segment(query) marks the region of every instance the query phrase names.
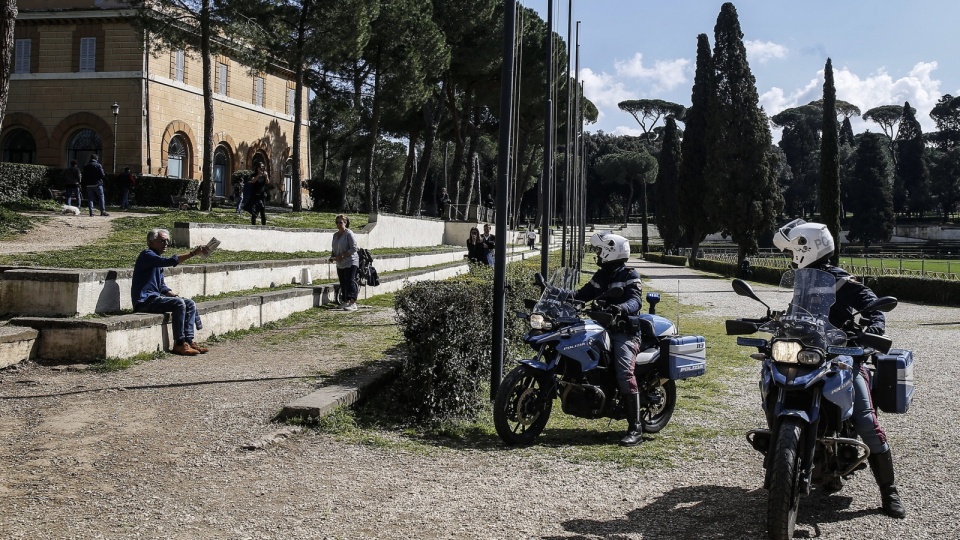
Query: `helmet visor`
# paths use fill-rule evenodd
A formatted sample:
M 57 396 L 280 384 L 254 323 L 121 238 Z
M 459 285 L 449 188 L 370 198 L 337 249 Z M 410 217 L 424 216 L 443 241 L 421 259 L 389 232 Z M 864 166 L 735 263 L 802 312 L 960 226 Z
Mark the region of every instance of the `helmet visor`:
M 807 223 L 802 219 L 796 219 L 784 225 L 778 230 L 774 237 L 774 245 L 782 251 L 790 248 L 792 244 L 790 237 L 792 230 L 797 227 Z

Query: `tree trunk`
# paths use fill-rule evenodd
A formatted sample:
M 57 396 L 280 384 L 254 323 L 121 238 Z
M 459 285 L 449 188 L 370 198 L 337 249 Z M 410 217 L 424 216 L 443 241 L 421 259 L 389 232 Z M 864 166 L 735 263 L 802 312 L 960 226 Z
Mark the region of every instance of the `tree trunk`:
M 473 199 L 474 189 L 474 185 L 478 176 L 476 164 L 478 158 L 479 140 L 480 133 L 478 128 L 480 112 L 478 107 L 474 107 L 472 112 L 473 121 L 470 125 L 470 139 L 467 153 L 466 164 L 468 164 L 464 184 L 467 188 L 467 193 L 464 205 L 464 219 L 468 216 Z M 479 201 L 479 191 L 477 191 L 478 195 L 478 203 Z
M 14 38 L 14 31 L 16 19 L 18 15 L 16 0 L 2 0 L 2 14 L 0 14 L 0 58 L 0 126 L 2 126 L 9 95 L 9 82 L 13 69 L 15 43 Z
M 380 70 L 378 66 L 374 73 L 374 81 L 372 115 L 370 122 L 370 139 L 364 174 L 364 181 L 366 197 L 364 211 L 368 213 L 376 211 L 379 206 L 379 189 L 374 187 L 373 182 L 373 172 L 379 127 L 379 123 L 381 111 L 380 80 Z M 380 65 L 379 58 L 377 64 Z
M 416 130 L 411 130 L 409 135 L 408 156 L 405 164 L 403 176 L 400 187 L 397 191 L 394 197 L 392 207 L 393 212 L 399 214 L 406 214 L 406 197 L 409 193 L 413 175 L 415 170 L 416 156 L 416 146 L 420 133 Z
M 212 0 L 203 0 L 200 16 L 201 50 L 203 73 L 204 126 L 203 131 L 201 179 L 200 188 L 200 208 L 204 211 L 210 211 L 212 204 L 213 152 L 214 128 L 213 77 L 210 12 Z
M 343 159 L 341 166 L 340 178 L 341 196 L 340 208 L 341 212 L 348 212 L 347 197 L 349 185 L 351 158 L 348 154 Z
M 294 120 L 292 137 L 293 145 L 291 156 L 292 162 L 292 172 L 291 186 L 293 198 L 293 211 L 298 212 L 302 211 L 301 166 L 301 158 L 300 151 L 302 135 L 302 129 L 301 122 L 303 106 L 304 64 L 305 35 L 306 22 L 309 11 L 312 6 L 312 0 L 304 0 L 300 12 L 296 45 L 295 76 Z
M 428 99 L 423 107 L 423 112 L 426 129 L 424 140 L 424 148 L 419 161 L 413 186 L 411 192 L 410 208 L 411 215 L 418 216 L 422 214 L 422 202 L 427 173 L 434 149 L 438 124 L 442 115 L 438 114 L 434 118 L 434 98 L 438 102 L 442 101 L 443 89 L 441 89 L 439 94 L 435 93 L 432 99 Z
M 641 253 L 645 254 L 648 250 L 648 205 L 647 184 L 644 180 L 642 188 L 643 204 L 642 227 L 642 242 Z

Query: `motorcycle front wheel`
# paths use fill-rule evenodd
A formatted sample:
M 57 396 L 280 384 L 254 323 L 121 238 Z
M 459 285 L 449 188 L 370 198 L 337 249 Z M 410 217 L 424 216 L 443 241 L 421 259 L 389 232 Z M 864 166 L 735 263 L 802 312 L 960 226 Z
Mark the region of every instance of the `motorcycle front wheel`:
M 793 537 L 800 497 L 800 469 L 799 446 L 805 424 L 799 419 L 787 417 L 781 423 L 774 446 L 771 464 L 772 469 L 768 495 L 767 514 L 768 537 L 773 540 L 786 540 Z
M 496 431 L 502 440 L 509 445 L 526 445 L 534 441 L 544 428 L 551 414 L 553 400 L 550 391 L 552 380 L 550 374 L 522 365 L 509 372 L 500 384 L 495 397 L 493 414 Z
M 651 402 L 644 404 L 645 408 L 641 410 L 641 423 L 645 433 L 657 433 L 665 427 L 671 418 L 676 405 L 676 385 L 672 379 L 663 384 L 657 376 L 655 386 L 644 388 Z

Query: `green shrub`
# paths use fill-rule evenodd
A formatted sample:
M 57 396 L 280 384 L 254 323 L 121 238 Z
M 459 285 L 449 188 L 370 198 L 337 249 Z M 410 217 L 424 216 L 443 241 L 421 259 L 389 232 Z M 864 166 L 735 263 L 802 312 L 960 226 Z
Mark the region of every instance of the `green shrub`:
M 51 183 L 51 174 L 50 167 L 29 164 L 11 163 L 0 163 L 0 204 L 9 204 L 25 198 L 44 199 L 49 198 L 48 187 L 56 187 L 56 183 Z
M 662 263 L 663 259 L 663 254 L 659 253 L 647 252 L 643 257 L 643 259 L 652 262 L 658 263 Z
M 142 175 L 136 178 L 136 198 L 138 206 L 150 206 L 169 207 L 171 203 L 171 196 L 178 197 L 186 197 L 190 199 L 198 198 L 199 184 L 198 180 L 164 177 L 149 175 Z M 107 182 L 112 184 L 110 198 L 118 198 L 120 193 L 119 184 L 116 178 L 110 177 Z
M 308 182 L 308 190 L 313 203 L 313 210 L 338 210 L 340 207 L 343 191 L 338 181 L 327 179 L 310 179 Z
M 913 302 L 923 302 L 944 305 L 960 305 L 960 281 L 955 281 L 909 276 L 884 275 L 866 278 L 866 284 L 879 296 L 893 296 L 901 300 Z
M 411 419 L 420 424 L 433 424 L 459 420 L 474 420 L 485 405 L 489 391 L 493 307 L 492 280 L 493 274 L 490 268 L 477 266 L 468 274 L 443 282 L 422 282 L 409 285 L 395 295 L 398 324 L 403 333 L 408 349 L 397 385 L 400 404 Z M 522 319 L 515 318 L 515 312 L 523 309 L 522 298 L 539 298 L 539 291 L 533 283 L 533 270 L 520 264 L 508 265 L 505 313 L 505 336 L 509 342 L 508 352 L 525 353 L 519 341 L 525 331 Z
M 686 266 L 687 261 L 687 257 L 683 256 L 671 255 L 663 255 L 661 261 L 662 263 L 667 264 L 679 266 Z

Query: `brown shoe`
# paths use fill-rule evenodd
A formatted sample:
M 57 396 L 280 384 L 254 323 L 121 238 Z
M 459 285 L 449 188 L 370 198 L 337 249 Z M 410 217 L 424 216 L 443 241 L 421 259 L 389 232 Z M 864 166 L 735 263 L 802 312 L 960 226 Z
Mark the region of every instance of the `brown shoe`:
M 174 354 L 186 356 L 194 356 L 201 353 L 190 346 L 190 345 L 184 342 L 185 343 L 178 343 L 173 347 L 171 352 Z
M 190 347 L 195 350 L 201 354 L 205 354 L 210 350 L 206 347 L 203 347 L 198 344 L 194 341 L 193 341 L 189 343 Z

